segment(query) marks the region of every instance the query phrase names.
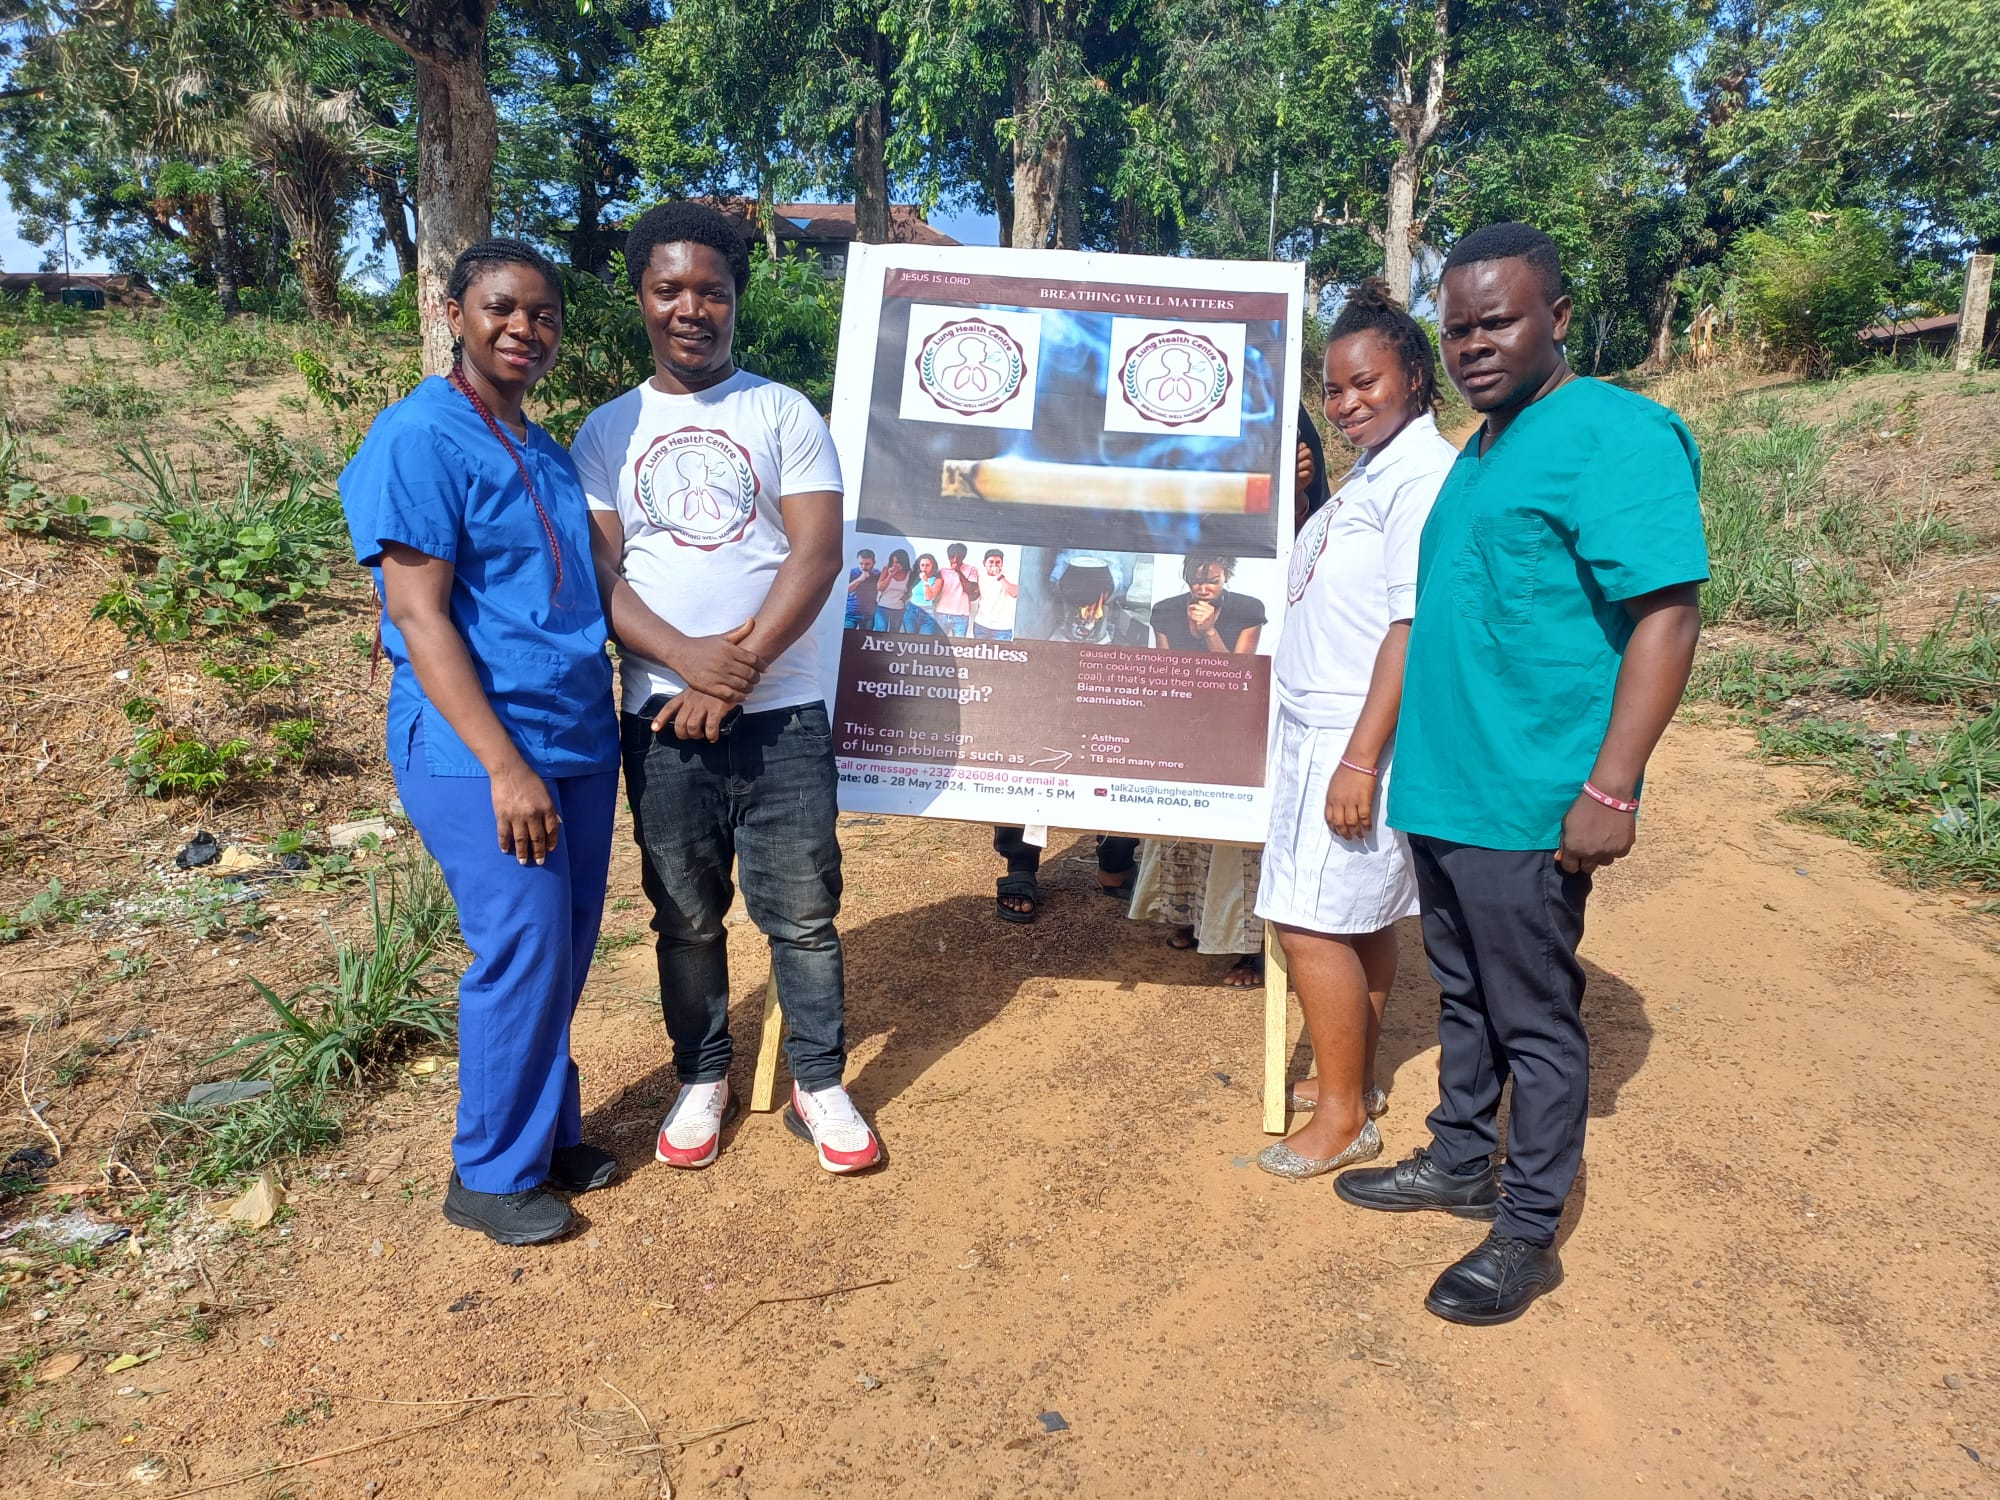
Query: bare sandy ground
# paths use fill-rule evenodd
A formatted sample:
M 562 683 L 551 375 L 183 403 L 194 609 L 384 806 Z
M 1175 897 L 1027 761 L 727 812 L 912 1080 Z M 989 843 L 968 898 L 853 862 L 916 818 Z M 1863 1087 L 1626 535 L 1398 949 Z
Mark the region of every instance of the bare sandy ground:
M 460 1407 L 379 1405 L 527 1392 L 427 1431 L 222 1491 L 247 1496 L 637 1496 L 1444 1495 L 1790 1497 L 2000 1495 L 2000 1246 L 1993 1227 L 2000 966 L 1989 927 L 1877 878 L 1862 855 L 1778 819 L 1796 789 L 1732 731 L 1678 725 L 1656 763 L 1639 853 L 1600 881 L 1586 945 L 1595 1067 L 1587 1163 L 1566 1224 L 1566 1284 L 1510 1328 L 1467 1331 L 1424 1313 L 1423 1290 L 1483 1229 L 1445 1217 L 1365 1215 L 1338 1202 L 1326 1180 L 1296 1185 L 1257 1173 L 1260 997 L 1215 986 L 1221 963 L 1178 952 L 1093 894 L 1087 842 L 1058 835 L 1039 926 L 997 925 L 983 829 L 848 819 L 851 1087 L 890 1145 L 890 1167 L 860 1181 L 827 1178 L 773 1115 L 746 1118 L 711 1171 L 679 1174 L 652 1163 L 651 1136 L 672 1089 L 645 945 L 603 964 L 577 1031 L 591 1135 L 620 1151 L 629 1175 L 580 1203 L 590 1224 L 557 1246 L 510 1252 L 443 1223 L 451 1072 L 407 1081 L 324 1180 L 304 1173 L 250 1296 L 270 1304 L 130 1374 L 75 1376 L 50 1421 L 88 1414 L 108 1424 L 74 1436 L 59 1476 L 19 1438 L 0 1454 L 0 1492 L 74 1496 L 74 1480 L 131 1492 L 135 1454 L 167 1458 L 160 1495 L 454 1416 Z M 1434 994 L 1412 929 L 1384 1040 L 1390 1156 L 1420 1144 L 1435 1085 Z M 753 928 L 733 928 L 741 1085 L 746 1088 L 764 963 Z M 613 932 L 642 923 L 629 850 L 615 873 Z M 758 1299 L 888 1280 L 834 1297 L 759 1306 Z M 405 1160 L 371 1189 L 364 1172 Z

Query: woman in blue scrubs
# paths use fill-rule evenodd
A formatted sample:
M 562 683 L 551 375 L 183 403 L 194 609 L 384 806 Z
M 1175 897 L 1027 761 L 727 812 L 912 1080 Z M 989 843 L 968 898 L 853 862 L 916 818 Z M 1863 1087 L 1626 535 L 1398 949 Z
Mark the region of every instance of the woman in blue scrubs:
M 470 247 L 455 263 L 445 302 L 459 357 L 448 377 L 431 377 L 379 416 L 339 483 L 357 561 L 374 569 L 383 606 L 381 647 L 395 667 L 388 700 L 388 753 L 405 810 L 447 879 L 472 959 L 459 985 L 460 1100 L 445 1218 L 507 1244 L 542 1243 L 566 1231 L 572 1211 L 550 1191 L 581 1192 L 608 1184 L 617 1168 L 610 1153 L 582 1144 L 578 1073 L 570 1054 L 569 1027 L 595 947 L 605 895 L 620 752 L 605 623 L 593 572 L 585 496 L 566 450 L 523 416 L 522 399 L 552 365 L 563 327 L 562 289 L 553 265 L 521 241 L 495 240 Z

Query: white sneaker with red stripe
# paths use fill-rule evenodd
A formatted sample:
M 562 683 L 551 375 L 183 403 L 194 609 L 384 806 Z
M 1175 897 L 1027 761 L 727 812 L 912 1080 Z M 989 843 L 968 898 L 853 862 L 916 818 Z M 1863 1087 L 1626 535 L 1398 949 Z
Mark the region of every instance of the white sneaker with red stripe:
M 656 1159 L 672 1167 L 687 1169 L 703 1168 L 714 1162 L 719 1154 L 721 1130 L 733 1112 L 734 1102 L 727 1080 L 712 1083 L 684 1084 L 661 1128 L 656 1142 Z
M 855 1107 L 843 1086 L 837 1084 L 808 1094 L 794 1083 L 792 1101 L 784 1116 L 785 1126 L 795 1135 L 814 1144 L 822 1169 L 835 1174 L 854 1173 L 876 1165 L 881 1159 L 881 1147 L 871 1127 Z

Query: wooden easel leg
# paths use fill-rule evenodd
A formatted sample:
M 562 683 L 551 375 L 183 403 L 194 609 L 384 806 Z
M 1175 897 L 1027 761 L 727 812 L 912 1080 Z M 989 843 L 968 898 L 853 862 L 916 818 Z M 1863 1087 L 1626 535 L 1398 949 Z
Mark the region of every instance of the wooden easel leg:
M 1286 1118 L 1288 1042 L 1287 1003 L 1289 984 L 1283 948 L 1278 939 L 1276 929 L 1267 923 L 1265 930 L 1265 1067 L 1263 1109 L 1263 1131 L 1279 1136 L 1285 1132 Z
M 775 972 L 767 986 L 751 1100 L 751 1110 L 758 1112 L 769 1112 L 773 1107 L 775 1076 L 783 1025 Z

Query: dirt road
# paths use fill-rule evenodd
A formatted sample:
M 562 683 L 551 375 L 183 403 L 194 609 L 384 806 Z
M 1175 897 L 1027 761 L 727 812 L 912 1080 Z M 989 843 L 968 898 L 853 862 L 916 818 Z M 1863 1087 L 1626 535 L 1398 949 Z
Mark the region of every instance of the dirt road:
M 1789 773 L 1752 764 L 1734 731 L 1680 725 L 1658 759 L 1639 854 L 1600 883 L 1586 945 L 1596 1065 L 1586 1168 L 1566 1224 L 1566 1284 L 1512 1328 L 1474 1332 L 1422 1311 L 1428 1281 L 1482 1231 L 1452 1219 L 1355 1212 L 1329 1190 L 1257 1173 L 1260 999 L 1211 985 L 1219 963 L 1176 952 L 1095 895 L 1084 842 L 1051 863 L 1042 923 L 1005 929 L 991 919 L 993 866 L 980 829 L 848 819 L 852 1088 L 890 1145 L 889 1170 L 861 1181 L 826 1178 L 772 1115 L 747 1118 L 713 1170 L 679 1175 L 651 1162 L 651 1134 L 672 1091 L 644 945 L 606 963 L 579 1026 L 590 1134 L 618 1149 L 631 1175 L 582 1203 L 590 1226 L 557 1247 L 507 1252 L 442 1223 L 450 1077 L 410 1081 L 327 1181 L 301 1175 L 287 1235 L 272 1235 L 267 1312 L 225 1321 L 215 1339 L 123 1376 L 89 1375 L 67 1399 L 111 1424 L 73 1439 L 63 1475 L 121 1488 L 135 1452 L 169 1457 L 167 1492 L 453 1415 L 455 1408 L 369 1404 L 508 1392 L 551 1393 L 226 1493 L 310 1496 L 659 1496 L 791 1496 L 1692 1494 L 1706 1497 L 2000 1495 L 2000 1247 L 1987 1201 L 2000 1149 L 1993 1080 L 2000 1057 L 2000 957 L 1956 905 L 1886 885 L 1846 847 L 1778 821 Z M 1419 1143 L 1434 1089 L 1433 995 L 1412 930 L 1384 1041 L 1392 1156 Z M 764 968 L 749 927 L 732 928 L 743 1084 Z M 677 1450 L 603 1454 L 744 1419 L 750 1424 Z M 756 1306 L 758 1299 L 891 1278 L 893 1283 L 813 1301 Z M 41 1494 L 76 1493 L 35 1463 Z M 613 894 L 638 895 L 627 854 Z M 365 1169 L 408 1160 L 370 1190 Z M 637 899 L 610 926 L 639 926 Z

